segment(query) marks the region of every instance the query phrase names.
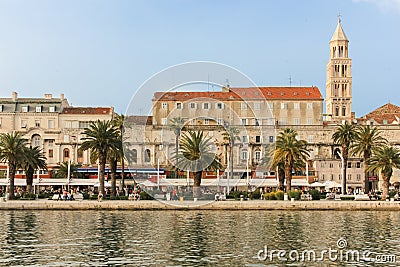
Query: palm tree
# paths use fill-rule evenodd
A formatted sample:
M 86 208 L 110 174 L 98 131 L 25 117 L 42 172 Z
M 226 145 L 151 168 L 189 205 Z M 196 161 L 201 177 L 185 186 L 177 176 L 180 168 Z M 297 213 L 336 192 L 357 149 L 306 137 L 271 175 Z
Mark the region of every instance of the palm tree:
M 179 140 L 181 133 L 183 126 L 184 128 L 185 123 L 184 119 L 180 117 L 175 117 L 170 120 L 170 127 L 172 131 L 173 129 L 175 136 L 175 155 L 178 155 Z M 176 158 L 175 165 L 176 168 L 178 163 L 177 159 Z M 177 170 L 175 173 L 175 178 L 177 178 Z
M 24 162 L 22 163 L 22 167 L 25 171 L 26 178 L 27 190 L 28 194 L 33 192 L 32 187 L 33 183 L 33 179 L 34 173 L 36 169 L 47 169 L 46 158 L 41 148 L 37 147 L 38 146 L 34 147 L 30 146 L 31 147 L 26 147 L 24 153 Z
M 117 148 L 110 149 L 108 154 L 107 156 L 109 163 L 110 167 L 111 185 L 111 197 L 115 197 L 116 195 L 116 180 L 117 164 L 119 160 L 120 158 L 121 160 L 122 148 L 122 142 L 119 141 L 122 139 L 118 139 L 117 146 Z M 119 132 L 118 135 L 120 136 Z
M 17 168 L 21 165 L 24 160 L 24 153 L 26 146 L 26 140 L 21 137 L 19 133 L 15 132 L 10 134 L 8 133 L 4 133 L 0 134 L 0 161 L 7 163 L 9 168 L 9 192 L 8 199 L 14 199 L 14 181 L 15 175 Z
M 59 162 L 57 166 L 53 168 L 54 172 L 54 177 L 57 178 L 69 178 L 68 175 L 68 169 L 69 167 L 69 172 L 71 177 L 78 178 L 82 176 L 78 169 L 79 168 L 81 167 L 81 164 L 78 164 L 70 163 L 67 161 L 61 163 L 60 164 Z
M 120 139 L 118 135 L 118 129 L 112 125 L 111 121 L 105 121 L 97 120 L 90 123 L 89 127 L 84 130 L 84 134 L 86 135 L 85 140 L 81 145 L 81 149 L 86 150 L 91 149 L 91 153 L 93 153 L 98 158 L 100 165 L 99 182 L 100 184 L 99 189 L 99 193 L 105 195 L 104 186 L 104 181 L 105 167 L 109 150 L 114 149 L 118 149 L 118 143 Z
M 175 155 L 176 160 L 179 169 L 188 170 L 194 173 L 193 197 L 198 198 L 201 194 L 200 188 L 202 176 L 203 171 L 208 170 L 218 170 L 222 167 L 219 157 L 210 149 L 215 146 L 213 141 L 209 138 L 204 136 L 203 131 L 189 131 L 180 138 L 180 146 L 179 153 Z
M 118 115 L 114 118 L 113 123 L 118 129 L 119 130 L 120 140 L 121 144 L 123 144 L 123 137 L 125 129 L 124 127 L 125 117 L 123 114 L 119 114 L 121 115 Z M 123 147 L 123 145 L 121 145 L 120 157 L 121 167 L 122 189 L 126 188 L 125 187 L 125 157 Z
M 227 141 L 229 142 L 230 150 L 229 164 L 230 166 L 230 179 L 233 179 L 233 175 L 234 153 L 234 148 L 235 142 L 236 140 L 240 140 L 240 138 L 238 135 L 240 131 L 236 127 L 228 126 L 229 127 L 225 128 L 225 132 L 221 135 L 223 135 L 223 140 Z
M 346 176 L 347 172 L 347 165 L 349 153 L 350 148 L 352 144 L 357 138 L 357 126 L 353 124 L 348 124 L 346 121 L 345 123 L 339 126 L 333 134 L 332 136 L 334 143 L 340 145 L 342 150 L 341 153 L 343 158 L 342 175 L 342 193 L 346 195 L 347 189 L 347 182 L 346 184 L 347 178 Z
M 383 185 L 382 183 L 383 191 L 383 195 L 382 197 L 384 201 L 388 197 L 389 193 L 389 187 L 390 179 L 393 173 L 393 169 L 397 168 L 398 170 L 400 167 L 400 149 L 390 146 L 384 146 L 375 150 L 368 163 L 369 165 L 367 170 L 373 172 L 380 173 L 383 180 Z
M 354 153 L 363 156 L 364 166 L 364 174 L 365 179 L 364 192 L 367 193 L 369 192 L 369 172 L 367 172 L 369 159 L 372 155 L 372 151 L 387 144 L 387 140 L 381 136 L 382 132 L 376 127 L 371 128 L 368 124 L 367 126 L 361 126 L 357 128 L 357 134 L 355 142 L 352 145 L 350 150 Z
M 292 170 L 301 166 L 303 166 L 309 156 L 309 153 L 306 147 L 308 143 L 304 140 L 297 140 L 297 133 L 294 129 L 286 128 L 278 135 L 276 143 L 276 147 L 272 155 L 272 166 L 278 166 L 281 164 L 283 164 L 285 170 L 286 188 L 286 192 L 289 192 L 291 190 Z

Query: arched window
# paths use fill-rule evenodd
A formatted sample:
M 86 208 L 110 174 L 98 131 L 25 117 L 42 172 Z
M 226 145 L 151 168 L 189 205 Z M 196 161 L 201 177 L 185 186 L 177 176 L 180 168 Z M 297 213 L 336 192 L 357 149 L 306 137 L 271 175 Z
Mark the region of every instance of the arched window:
M 77 159 L 78 163 L 83 163 L 83 151 L 80 147 L 77 152 Z
M 32 136 L 32 138 L 31 143 L 32 147 L 40 147 L 41 145 L 41 139 L 40 135 L 35 134 L 35 135 Z
M 69 160 L 70 156 L 70 150 L 67 148 L 66 147 L 63 151 L 63 160 L 64 162 Z
M 342 107 L 342 116 L 346 116 L 346 107 Z
M 131 153 L 132 153 L 131 157 L 131 161 L 134 163 L 137 163 L 137 150 L 135 149 L 133 149 Z
M 259 162 L 261 159 L 261 151 L 257 150 L 256 152 L 255 150 L 255 158 L 254 158 L 256 163 L 260 163 Z
M 150 149 L 146 149 L 145 152 L 145 158 L 144 158 L 146 163 L 151 162 L 151 158 Z
M 335 109 L 335 116 L 339 116 L 339 107 L 336 106 Z

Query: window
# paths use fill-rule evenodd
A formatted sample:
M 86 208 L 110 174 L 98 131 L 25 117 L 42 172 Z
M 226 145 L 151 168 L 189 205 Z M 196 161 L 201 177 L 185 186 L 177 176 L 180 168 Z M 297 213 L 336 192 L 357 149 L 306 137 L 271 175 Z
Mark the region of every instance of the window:
M 241 125 L 247 125 L 247 119 L 241 119 Z
M 274 103 L 268 102 L 267 105 L 269 109 L 273 109 L 274 107 Z
M 248 141 L 248 137 L 249 136 L 246 135 L 242 136 L 242 141 L 243 143 L 247 143 Z
M 78 149 L 77 153 L 77 157 L 79 158 L 83 158 L 83 150 L 82 149 Z
M 203 109 L 209 109 L 209 103 L 203 103 Z
M 162 118 L 161 123 L 163 125 L 167 125 L 167 118 Z
M 330 163 L 329 166 L 329 168 L 333 168 L 333 163 Z
M 70 149 L 66 148 L 63 150 L 63 154 L 64 158 L 69 158 L 69 150 Z
M 36 112 L 40 113 L 41 111 L 42 113 L 42 106 L 36 106 Z
M 351 174 L 348 174 L 348 180 L 351 180 L 352 177 Z
M 72 121 L 66 121 L 65 124 L 65 128 L 72 128 Z
M 307 103 L 307 109 L 313 109 L 313 103 Z
M 334 175 L 332 173 L 331 175 L 331 180 L 335 179 L 334 178 Z
M 274 136 L 269 136 L 269 142 L 272 143 L 274 142 Z
M 256 110 L 260 110 L 260 106 L 261 106 L 259 102 L 255 102 L 254 105 L 254 109 Z
M 261 157 L 261 151 L 256 151 L 255 154 L 255 161 L 258 163 L 260 161 Z
M 66 134 L 64 136 L 64 142 L 68 143 L 69 141 L 69 136 L 70 135 Z
M 281 109 L 287 109 L 288 108 L 288 104 L 286 103 L 281 103 Z
M 162 103 L 162 109 L 168 109 L 168 103 Z
M 135 149 L 133 149 L 131 154 L 131 158 L 130 158 L 132 162 L 137 163 L 137 150 Z
M 255 136 L 255 142 L 257 143 L 261 143 L 261 136 Z
M 48 142 L 48 146 L 51 147 L 54 145 L 54 139 L 49 139 Z
M 361 179 L 361 174 L 357 174 L 356 177 L 357 181 L 360 181 Z
M 211 132 L 208 132 L 208 136 L 213 137 L 214 136 L 214 132 L 213 131 L 209 131 Z
M 359 162 L 356 163 L 356 168 L 361 168 L 361 163 Z
M 241 103 L 241 108 L 242 110 L 246 110 L 247 108 L 247 103 Z
M 79 127 L 80 129 L 84 129 L 89 128 L 90 122 L 88 121 L 79 121 Z
M 346 107 L 343 107 L 342 110 L 342 116 L 346 116 Z
M 2 118 L 0 118 L 0 128 L 2 123 Z
M 22 112 L 28 112 L 28 106 L 22 106 Z
M 224 109 L 224 104 L 222 103 L 216 103 L 216 109 Z
M 324 181 L 325 179 L 325 174 L 322 174 L 322 176 L 321 180 Z
M 347 165 L 348 168 L 351 168 L 352 165 L 351 162 L 348 162 Z
M 299 102 L 295 102 L 294 105 L 294 109 L 300 109 L 300 103 Z
M 189 104 L 189 108 L 192 109 L 197 109 L 197 104 L 193 102 Z
M 300 118 L 294 118 L 294 125 L 300 125 Z
M 146 163 L 150 162 L 151 160 L 151 158 L 150 149 L 146 149 L 145 152 L 145 158 L 144 159 Z
M 206 118 L 205 120 L 204 118 L 204 123 L 205 125 L 209 125 L 209 122 L 210 120 Z
M 40 120 L 35 120 L 35 127 L 40 127 Z
M 217 124 L 222 125 L 223 125 L 224 122 L 222 118 L 217 118 Z
M 48 120 L 48 128 L 50 129 L 54 129 L 54 120 Z
M 49 112 L 55 112 L 55 106 L 50 106 L 49 108 Z
M 53 150 L 54 149 L 49 149 L 48 152 L 48 158 L 53 158 L 54 155 L 52 154 L 54 153 Z
M 343 175 L 339 174 L 339 180 L 342 180 L 342 176 Z
M 308 138 L 308 142 L 310 143 L 314 143 L 314 136 L 313 135 L 309 135 Z
M 307 125 L 313 125 L 313 119 L 311 118 L 307 118 Z
M 32 141 L 32 145 L 35 147 L 39 147 L 41 144 L 41 139 L 39 135 L 35 135 L 34 137 L 33 135 Z
M 176 109 L 182 109 L 183 108 L 183 104 L 179 102 L 177 103 L 176 104 Z
M 261 125 L 260 120 L 261 119 L 254 119 L 254 125 L 256 126 L 260 126 Z
M 21 120 L 21 128 L 27 128 L 27 121 L 25 120 Z
M 282 125 L 286 125 L 286 118 L 281 118 L 280 121 L 281 126 Z
M 0 112 L 3 112 L 3 105 L 0 105 Z
M 241 151 L 241 160 L 247 160 L 248 156 L 248 152 L 246 150 L 242 150 L 244 151 Z

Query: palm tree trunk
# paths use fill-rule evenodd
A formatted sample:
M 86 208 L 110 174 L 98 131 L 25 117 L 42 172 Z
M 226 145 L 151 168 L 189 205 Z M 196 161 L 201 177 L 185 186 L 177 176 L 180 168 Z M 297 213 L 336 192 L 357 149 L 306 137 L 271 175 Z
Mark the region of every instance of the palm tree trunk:
M 175 175 L 174 175 L 176 179 L 178 176 L 178 153 L 179 139 L 179 135 L 180 134 L 176 133 L 175 144 L 175 159 L 176 157 L 175 164 Z
M 286 187 L 286 193 L 289 193 L 291 190 L 292 172 L 291 171 L 292 169 L 290 165 L 291 164 L 284 164 L 286 165 L 285 170 Z
M 115 159 L 111 159 L 110 162 L 110 166 L 111 184 L 111 197 L 115 197 L 116 195 L 116 178 L 117 160 Z
M 121 176 L 122 190 L 124 190 L 125 186 L 125 177 L 124 166 L 125 168 L 124 160 L 124 156 L 122 156 L 121 163 Z
M 14 180 L 16 171 L 16 167 L 12 164 L 9 164 L 9 169 L 10 173 L 9 178 L 10 178 L 9 185 L 8 200 L 12 200 L 15 199 L 14 190 Z
M 347 194 L 347 172 L 348 154 L 348 150 L 344 148 L 343 151 L 343 165 L 345 166 L 342 166 L 342 194 Z
M 230 177 L 232 181 L 233 177 L 234 166 L 233 168 L 234 161 L 233 159 L 234 153 L 234 149 L 233 151 L 234 146 L 234 142 L 235 141 L 231 140 L 230 156 Z M 233 138 L 232 136 L 231 139 Z M 229 192 L 228 193 L 229 195 Z
M 24 172 L 26 173 L 26 177 L 27 191 L 29 193 L 33 193 L 32 187 L 33 183 L 33 181 L 34 169 L 30 168 L 29 168 Z
M 105 196 L 104 183 L 105 170 L 106 160 L 106 155 L 100 155 L 100 166 L 99 183 L 100 183 L 99 188 L 99 195 L 100 193 L 104 196 Z
M 385 175 L 382 174 L 383 183 L 382 184 L 382 200 L 387 200 L 385 199 L 389 198 L 389 182 L 390 178 L 385 176 Z
M 282 190 L 283 192 L 284 188 L 285 172 L 286 171 L 282 168 L 278 168 L 279 185 L 279 190 Z
M 368 194 L 370 190 L 369 185 L 369 172 L 367 171 L 368 167 L 368 162 L 369 158 L 364 152 L 364 180 L 365 178 L 364 183 L 364 193 L 367 194 Z
M 200 189 L 202 175 L 202 171 L 198 171 L 194 173 L 194 180 L 193 193 L 193 197 L 195 198 L 199 198 L 201 195 L 201 187 Z

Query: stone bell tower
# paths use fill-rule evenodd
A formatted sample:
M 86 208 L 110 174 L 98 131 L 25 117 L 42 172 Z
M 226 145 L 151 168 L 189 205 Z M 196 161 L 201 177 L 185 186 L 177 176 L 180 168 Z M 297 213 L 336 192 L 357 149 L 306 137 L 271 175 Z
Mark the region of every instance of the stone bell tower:
M 348 45 L 349 41 L 343 30 L 340 17 L 339 17 L 336 29 L 330 41 L 330 59 L 327 65 L 326 92 L 326 106 L 327 120 L 341 122 L 344 120 L 348 121 L 352 119 L 351 104 L 352 106 L 352 84 L 351 67 L 352 61 L 349 57 L 348 52 Z

